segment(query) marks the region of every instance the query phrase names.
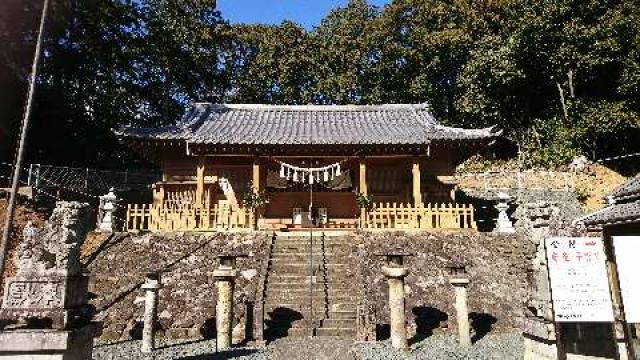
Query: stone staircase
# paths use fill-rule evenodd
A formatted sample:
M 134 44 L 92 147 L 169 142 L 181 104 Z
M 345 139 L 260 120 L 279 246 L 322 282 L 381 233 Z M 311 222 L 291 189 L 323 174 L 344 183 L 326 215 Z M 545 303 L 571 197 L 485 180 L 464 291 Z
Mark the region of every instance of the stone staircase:
M 286 336 L 331 336 L 354 337 L 356 333 L 356 305 L 358 300 L 354 290 L 354 285 L 345 272 L 352 239 L 350 235 L 342 233 L 329 233 L 324 237 L 320 231 L 313 233 L 313 244 L 311 248 L 309 232 L 287 233 L 279 233 L 273 241 L 271 257 L 267 274 L 265 290 L 265 337 L 269 340 Z M 309 266 L 313 257 L 313 267 Z

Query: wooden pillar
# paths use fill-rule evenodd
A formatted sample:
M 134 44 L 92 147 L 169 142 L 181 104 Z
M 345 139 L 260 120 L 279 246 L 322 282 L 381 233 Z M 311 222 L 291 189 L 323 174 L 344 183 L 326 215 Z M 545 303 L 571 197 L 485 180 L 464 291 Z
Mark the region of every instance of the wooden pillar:
M 265 182 L 262 181 L 261 166 L 259 158 L 255 156 L 252 166 L 252 191 L 258 193 L 259 193 L 263 190 L 263 186 Z M 254 221 L 254 225 L 257 230 L 261 228 L 261 223 L 260 219 L 262 219 L 264 214 L 264 208 L 260 208 L 255 211 L 254 216 L 255 217 Z
M 198 157 L 198 162 L 196 172 L 196 190 L 195 197 L 196 207 L 202 207 L 204 204 L 204 186 L 205 170 L 205 166 L 206 160 L 204 156 Z
M 422 204 L 421 185 L 421 178 L 419 158 L 414 157 L 412 161 L 412 186 L 413 202 L 416 207 Z
M 366 176 L 366 165 L 364 157 L 360 157 L 359 170 L 359 192 L 365 195 L 368 195 L 367 181 Z
M 261 189 L 261 182 L 260 163 L 258 158 L 256 157 L 253 162 L 252 167 L 252 183 L 253 191 L 258 193 Z

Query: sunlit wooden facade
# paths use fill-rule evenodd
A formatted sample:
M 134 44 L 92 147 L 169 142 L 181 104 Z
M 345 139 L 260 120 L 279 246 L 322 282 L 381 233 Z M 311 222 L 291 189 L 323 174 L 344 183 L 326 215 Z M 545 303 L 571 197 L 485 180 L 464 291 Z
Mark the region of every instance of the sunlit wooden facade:
M 256 225 L 262 229 L 299 228 L 303 227 L 392 229 L 475 228 L 473 209 L 470 205 L 456 203 L 453 175 L 456 166 L 484 146 L 488 145 L 497 135 L 490 129 L 469 130 L 442 126 L 433 119 L 426 105 L 328 106 L 286 106 L 194 104 L 176 126 L 149 129 L 131 128 L 121 129 L 118 133 L 127 144 L 159 165 L 163 172 L 163 180 L 154 185 L 152 204 L 131 204 L 127 219 L 129 230 L 159 230 L 201 231 L 223 229 L 251 229 Z M 282 162 L 301 167 L 318 167 L 339 163 L 343 170 L 338 178 L 311 184 L 295 182 L 282 178 L 279 169 Z M 243 207 L 242 197 L 251 190 L 263 194 L 268 203 L 255 211 Z M 355 194 L 365 194 L 375 204 L 368 209 L 359 209 Z

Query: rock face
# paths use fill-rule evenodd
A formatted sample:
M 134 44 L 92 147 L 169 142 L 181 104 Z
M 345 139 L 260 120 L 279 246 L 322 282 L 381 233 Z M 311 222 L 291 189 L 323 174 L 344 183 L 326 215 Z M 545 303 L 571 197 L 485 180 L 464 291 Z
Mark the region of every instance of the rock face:
M 159 318 L 157 337 L 181 339 L 192 338 L 210 338 L 215 336 L 215 306 L 217 299 L 213 272 L 218 266 L 216 255 L 228 253 L 245 253 L 251 256 L 238 260 L 237 268 L 250 274 L 258 270 L 266 259 L 266 241 L 270 235 L 261 232 L 229 233 L 194 233 L 120 234 L 114 236 L 97 249 L 92 261 L 86 265 L 94 275 L 90 290 L 96 295 L 93 302 L 98 312 L 98 318 L 104 321 L 102 341 L 110 341 L 140 338 L 142 328 L 143 302 L 135 300 L 143 295 L 140 286 L 143 282 L 145 274 L 150 271 L 162 271 L 163 288 L 159 292 L 158 310 Z M 246 304 L 254 301 L 259 276 L 239 276 L 236 280 L 234 296 L 234 325 L 247 321 Z
M 501 235 L 459 231 L 455 232 L 383 233 L 363 232 L 356 235 L 358 244 L 354 247 L 350 258 L 352 275 L 362 286 L 362 292 L 359 316 L 365 319 L 358 326 L 372 329 L 371 321 L 378 326 L 378 337 L 383 336 L 380 324 L 389 324 L 388 313 L 387 285 L 381 270 L 384 261 L 375 255 L 391 248 L 401 248 L 415 255 L 404 261 L 409 273 L 405 280 L 406 302 L 405 310 L 407 316 L 408 336 L 420 339 L 445 328 L 455 330 L 454 290 L 449 281 L 448 264 L 463 257 L 465 262 L 472 265 L 467 267 L 471 281 L 468 289 L 471 324 L 477 339 L 491 329 L 502 330 L 522 327 L 524 320 L 524 304 L 528 291 L 527 273 L 535 248 L 525 237 L 518 235 Z
M 406 313 L 409 337 L 419 339 L 439 330 L 455 333 L 454 289 L 449 282 L 447 264 L 460 258 L 472 264 L 468 267 L 471 282 L 468 289 L 472 328 L 476 337 L 480 337 L 490 329 L 498 331 L 523 327 L 529 286 L 528 277 L 536 247 L 527 237 L 517 234 L 504 235 L 469 231 L 419 232 L 357 232 L 349 235 L 349 243 L 340 253 L 340 278 L 349 279 L 354 306 L 348 321 L 357 322 L 357 338 L 363 340 L 374 340 L 378 329 L 378 338 L 384 338 L 384 324 L 388 324 L 388 287 L 382 271 L 383 259 L 377 255 L 387 249 L 400 247 L 414 255 L 405 259 L 410 274 L 405 278 Z M 266 275 L 270 234 L 255 232 L 240 233 L 209 233 L 121 234 L 113 236 L 97 250 L 88 266 L 94 275 L 91 290 L 95 295 L 93 302 L 104 325 L 102 341 L 114 341 L 140 337 L 143 312 L 142 292 L 139 288 L 149 270 L 162 270 L 163 288 L 159 291 L 158 324 L 157 338 L 214 338 L 216 293 L 215 280 L 212 275 L 217 266 L 216 254 L 232 252 L 250 254 L 249 258 L 240 258 L 236 266 L 241 275 L 237 277 L 234 294 L 234 339 L 243 333 L 251 333 L 251 329 L 242 330 L 247 325 L 247 309 L 255 308 L 256 289 Z M 277 245 L 272 257 L 279 251 Z M 307 261 L 306 254 L 300 261 Z M 357 313 L 357 320 L 350 318 Z

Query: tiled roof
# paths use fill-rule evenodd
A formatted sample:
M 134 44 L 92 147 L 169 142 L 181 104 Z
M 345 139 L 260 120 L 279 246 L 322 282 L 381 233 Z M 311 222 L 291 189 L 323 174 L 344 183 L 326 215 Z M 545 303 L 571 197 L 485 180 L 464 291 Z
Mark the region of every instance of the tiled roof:
M 640 173 L 631 179 L 627 181 L 617 188 L 607 196 L 616 199 L 620 200 L 625 198 L 636 197 L 640 197 Z
M 620 224 L 632 222 L 640 222 L 640 173 L 633 178 L 629 180 L 616 189 L 611 193 L 607 197 L 611 203 L 608 207 L 602 209 L 576 220 L 576 223 L 580 223 L 590 227 L 606 225 Z
M 400 104 L 378 105 L 309 105 L 293 106 L 242 104 L 225 105 L 204 103 L 198 103 L 191 106 L 177 126 L 154 129 L 126 128 L 118 130 L 118 134 L 124 137 L 151 139 L 185 139 L 188 143 L 213 144 L 235 144 L 268 145 L 291 144 L 378 144 L 387 145 L 398 144 L 425 144 L 441 140 L 488 140 L 500 135 L 490 129 L 466 129 L 447 127 L 437 123 L 425 105 L 408 105 Z
M 618 204 L 614 204 L 578 219 L 576 223 L 581 223 L 589 227 L 594 227 L 598 226 L 620 224 L 632 222 L 640 222 L 640 200 Z

